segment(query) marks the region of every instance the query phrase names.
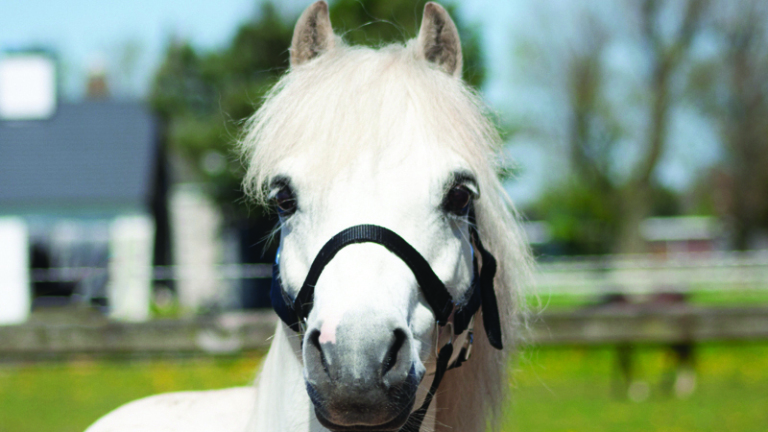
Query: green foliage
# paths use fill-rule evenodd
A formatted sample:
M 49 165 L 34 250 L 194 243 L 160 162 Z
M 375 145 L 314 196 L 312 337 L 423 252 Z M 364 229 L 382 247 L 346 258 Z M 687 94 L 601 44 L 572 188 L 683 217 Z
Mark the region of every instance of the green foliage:
M 392 0 L 388 1 L 374 0 L 339 0 L 330 5 L 330 15 L 336 33 L 342 35 L 348 43 L 359 45 L 376 46 L 391 43 L 402 43 L 417 36 L 423 9 L 428 0 Z M 458 28 L 461 37 L 464 66 L 463 77 L 468 84 L 476 88 L 480 88 L 485 78 L 485 70 L 477 27 L 465 25 L 457 11 L 455 5 L 442 3 L 450 14 Z
M 612 199 L 612 194 L 599 194 L 591 187 L 576 180 L 573 180 L 546 191 L 527 213 L 531 219 L 543 219 L 549 223 L 553 242 L 560 245 L 564 254 L 595 254 L 606 253 L 610 252 L 611 238 L 616 235 L 620 216 L 620 209 Z
M 196 177 L 209 185 L 213 197 L 221 204 L 229 218 L 237 219 L 248 214 L 248 208 L 244 205 L 240 184 L 244 171 L 242 165 L 233 152 L 233 145 L 240 132 L 240 125 L 252 113 L 260 99 L 274 83 L 287 66 L 288 57 L 286 48 L 290 42 L 292 30 L 280 17 L 273 5 L 265 3 L 257 17 L 239 28 L 230 46 L 220 51 L 200 53 L 187 42 L 174 40 L 169 43 L 164 62 L 156 74 L 150 98 L 151 104 L 166 124 L 166 138 L 172 151 L 181 156 Z
M 201 52 L 185 41 L 173 40 L 169 43 L 163 63 L 155 77 L 150 97 L 151 104 L 167 125 L 166 138 L 173 152 L 181 156 L 197 179 L 209 185 L 211 193 L 223 208 L 230 221 L 253 215 L 242 194 L 240 183 L 245 171 L 235 153 L 233 144 L 240 135 L 243 122 L 258 108 L 263 97 L 285 71 L 289 63 L 289 48 L 295 19 L 285 20 L 270 2 L 265 2 L 254 19 L 241 26 L 228 47 L 214 52 Z M 340 0 L 331 6 L 331 18 L 336 31 L 350 43 L 376 46 L 394 42 L 403 42 L 417 33 L 425 1 Z M 459 15 L 452 13 L 463 39 L 465 78 L 472 86 L 480 87 L 484 77 L 479 40 L 475 29 L 461 24 Z
M 167 124 L 166 137 L 171 149 L 185 160 L 195 175 L 210 186 L 212 194 L 225 210 L 225 214 L 232 219 L 238 219 L 248 214 L 239 185 L 245 170 L 233 151 L 233 145 L 240 133 L 241 124 L 257 107 L 260 100 L 288 66 L 288 49 L 292 33 L 292 27 L 283 20 L 271 3 L 264 3 L 257 18 L 239 28 L 229 47 L 219 51 L 200 53 L 186 41 L 170 41 L 164 62 L 156 74 L 150 98 L 153 107 Z
M 586 254 L 606 254 L 614 251 L 615 239 L 618 235 L 624 215 L 621 206 L 621 195 L 627 192 L 621 187 L 602 182 L 599 186 L 592 182 L 586 182 L 583 177 L 576 177 L 548 189 L 526 212 L 529 219 L 536 220 L 544 220 L 549 223 L 553 242 L 558 246 L 556 253 L 581 255 Z M 651 216 L 674 216 L 680 214 L 679 198 L 674 192 L 654 183 L 648 194 Z

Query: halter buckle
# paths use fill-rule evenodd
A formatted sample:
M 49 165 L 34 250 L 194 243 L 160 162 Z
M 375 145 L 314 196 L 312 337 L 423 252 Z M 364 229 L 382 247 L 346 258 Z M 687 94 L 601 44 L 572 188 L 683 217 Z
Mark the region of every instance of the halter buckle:
M 463 355 L 463 359 L 457 359 L 462 363 L 467 360 L 471 357 L 474 338 L 474 322 L 475 316 L 471 317 L 467 330 L 467 335 L 465 340 L 460 351 L 460 356 Z
M 441 327 L 437 322 L 435 325 L 436 328 L 435 335 L 436 333 L 434 346 L 435 350 L 435 357 L 439 356 L 439 352 L 442 347 L 448 344 L 453 344 L 455 336 L 454 333 L 453 324 L 450 320 Z M 442 344 L 440 343 L 442 338 L 443 332 L 448 327 L 450 337 L 446 343 Z

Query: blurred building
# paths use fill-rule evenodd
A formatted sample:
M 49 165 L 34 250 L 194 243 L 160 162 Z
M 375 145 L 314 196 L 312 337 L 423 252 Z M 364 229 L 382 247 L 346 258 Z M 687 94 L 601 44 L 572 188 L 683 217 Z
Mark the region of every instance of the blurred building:
M 677 217 L 655 217 L 645 219 L 640 226 L 641 235 L 648 246 L 650 252 L 658 254 L 709 252 L 725 249 L 725 240 L 721 224 L 717 218 L 708 216 L 681 216 Z
M 140 102 L 111 100 L 101 91 L 98 98 L 69 103 L 59 101 L 56 92 L 55 60 L 46 52 L 16 52 L 0 56 L 0 222 L 5 221 L 7 226 L 24 226 L 29 254 L 28 266 L 37 269 L 76 269 L 69 272 L 40 272 L 31 274 L 32 299 L 39 304 L 69 302 L 74 298 L 98 304 L 110 303 L 112 314 L 128 319 L 145 319 L 148 315 L 152 265 L 170 264 L 170 241 L 167 200 L 167 165 L 158 124 L 146 105 Z M 0 243 L 4 256 L 22 253 Z M 3 281 L 4 273 L 0 271 L 0 285 L 11 291 L 11 285 L 25 285 Z M 14 248 L 24 249 L 23 241 Z
M 658 255 L 668 255 L 718 251 L 727 250 L 730 240 L 728 231 L 719 218 L 712 216 L 677 216 L 673 217 L 655 217 L 647 218 L 641 222 L 639 230 L 647 252 Z M 552 236 L 552 229 L 549 223 L 545 221 L 527 221 L 520 223 L 524 233 L 536 256 L 553 257 L 564 255 L 562 245 Z

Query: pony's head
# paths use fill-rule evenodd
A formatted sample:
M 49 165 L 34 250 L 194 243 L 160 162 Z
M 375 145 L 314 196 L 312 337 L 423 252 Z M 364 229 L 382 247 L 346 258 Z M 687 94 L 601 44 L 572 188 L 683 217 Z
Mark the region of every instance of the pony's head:
M 279 277 L 286 297 L 295 300 L 320 249 L 336 234 L 352 225 L 375 224 L 397 233 L 423 257 L 457 303 L 466 298 L 473 279 L 473 250 L 470 240 L 470 210 L 475 211 L 481 235 L 496 237 L 484 239 L 500 260 L 513 260 L 521 266 L 522 250 L 517 236 L 506 228 L 512 221 L 495 171 L 498 136 L 483 114 L 482 105 L 461 80 L 462 57 L 458 32 L 447 12 L 437 4 L 427 3 L 418 37 L 405 44 L 373 49 L 347 46 L 332 30 L 326 2 L 316 2 L 303 13 L 295 28 L 291 49 L 291 67 L 250 122 L 242 145 L 249 164 L 245 188 L 260 201 L 273 203 L 280 215 Z M 394 430 L 407 420 L 428 371 L 435 366 L 436 318 L 409 265 L 378 243 L 358 243 L 339 250 L 327 264 L 314 285 L 314 298 L 300 337 L 306 385 L 319 420 L 333 430 Z M 503 323 L 512 325 L 511 277 L 502 264 L 497 280 Z M 478 332 L 478 344 L 488 344 Z

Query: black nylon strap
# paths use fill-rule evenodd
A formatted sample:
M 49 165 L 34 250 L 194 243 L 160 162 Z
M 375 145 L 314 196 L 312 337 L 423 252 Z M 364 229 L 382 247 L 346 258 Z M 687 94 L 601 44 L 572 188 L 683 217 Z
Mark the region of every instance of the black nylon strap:
M 496 296 L 493 285 L 493 280 L 496 269 L 496 261 L 493 256 L 480 246 L 481 254 L 483 258 L 483 271 L 480 276 L 480 281 L 483 310 L 483 322 L 487 335 L 492 346 L 500 350 L 503 349 L 501 325 Z
M 292 301 L 288 299 L 282 286 L 279 269 L 279 252 L 273 267 L 270 293 L 271 303 L 279 318 L 295 332 L 300 333 L 300 328 L 297 313 L 292 307 Z
M 480 279 L 477 258 L 473 255 L 473 275 L 472 284 L 469 289 L 470 294 L 466 301 L 454 312 L 453 323 L 454 334 L 458 336 L 464 332 L 467 329 L 472 318 L 480 308 L 482 304 L 482 298 L 479 285 Z
M 503 349 L 501 325 L 497 302 L 493 282 L 497 269 L 497 264 L 495 258 L 484 247 L 478 233 L 474 208 L 471 208 L 469 213 L 470 227 L 470 237 L 478 251 L 480 252 L 482 260 L 482 270 L 480 274 L 479 290 L 482 296 L 483 322 L 488 339 L 492 346 L 500 350 Z
M 293 303 L 293 307 L 297 314 L 299 319 L 306 319 L 311 311 L 314 295 L 314 288 L 324 268 L 342 248 L 352 244 L 370 242 L 382 245 L 401 259 L 413 272 L 420 287 L 439 324 L 444 325 L 447 321 L 453 309 L 453 301 L 445 286 L 431 268 L 428 262 L 406 241 L 396 233 L 386 228 L 375 225 L 358 225 L 346 229 L 332 237 L 322 248 L 311 265 L 309 272 L 298 295 Z
M 423 420 L 440 383 L 445 373 L 448 369 L 448 364 L 453 352 L 453 345 L 449 342 L 441 349 L 438 355 L 435 375 L 433 381 L 429 390 L 421 407 L 412 413 L 407 422 L 399 432 L 418 432 L 421 427 Z

